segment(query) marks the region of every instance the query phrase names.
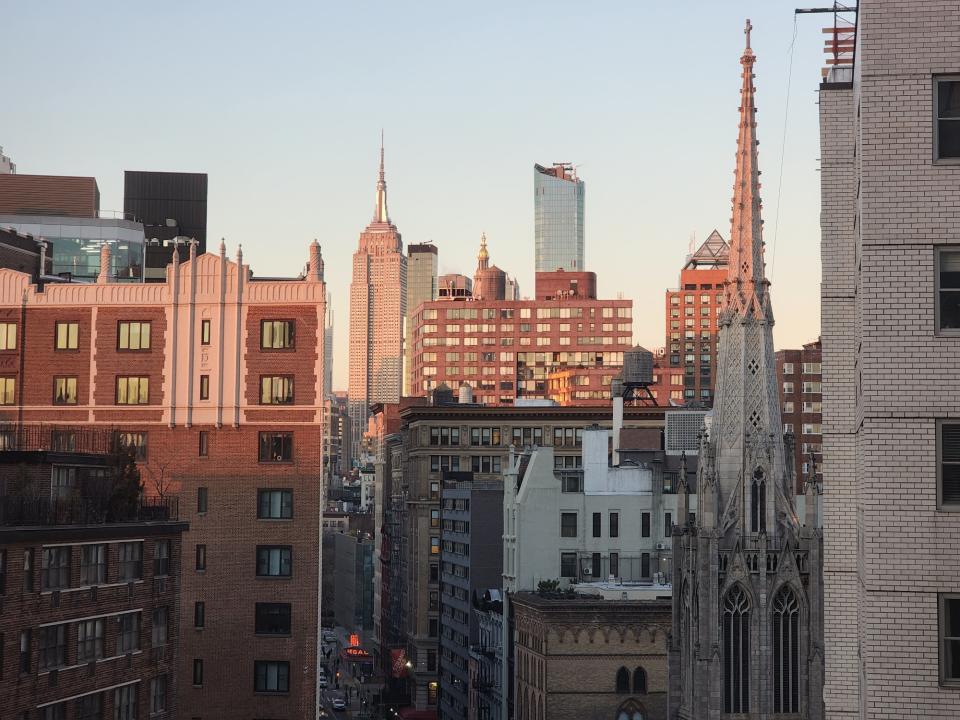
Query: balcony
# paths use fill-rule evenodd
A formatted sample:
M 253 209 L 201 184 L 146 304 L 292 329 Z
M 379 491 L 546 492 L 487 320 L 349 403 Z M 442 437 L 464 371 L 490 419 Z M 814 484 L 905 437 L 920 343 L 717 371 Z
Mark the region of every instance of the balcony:
M 114 497 L 84 497 L 56 498 L 3 495 L 0 499 L 0 526 L 40 526 L 95 525 L 107 523 L 135 523 L 177 521 L 178 517 L 178 498 L 142 498 L 127 500 Z
M 96 427 L 66 426 L 39 424 L 7 424 L 0 424 L 0 451 L 39 452 L 37 451 L 109 455 L 117 450 L 117 434 L 114 430 Z

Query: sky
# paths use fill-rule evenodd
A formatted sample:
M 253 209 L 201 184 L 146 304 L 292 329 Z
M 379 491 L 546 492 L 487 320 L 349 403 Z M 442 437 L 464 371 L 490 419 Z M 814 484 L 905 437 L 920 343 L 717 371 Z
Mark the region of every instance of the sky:
M 93 175 L 99 183 L 102 210 L 123 209 L 123 170 L 204 172 L 209 175 L 208 246 L 213 252 L 222 236 L 232 257 L 238 245 L 257 276 L 294 276 L 304 268 L 312 239 L 321 242 L 335 322 L 334 387 L 346 388 L 348 322 L 351 257 L 374 208 L 380 133 L 384 129 L 389 208 L 405 244 L 432 241 L 438 246 L 440 272 L 473 273 L 481 233 L 486 232 L 492 262 L 518 277 L 523 295 L 534 295 L 533 163 L 573 162 L 586 185 L 586 268 L 598 274 L 598 295 L 634 300 L 634 340 L 650 349 L 664 345 L 664 290 L 676 286 L 686 254 L 715 228 L 728 238 L 745 18 L 752 21 L 768 275 L 772 283 L 776 348 L 797 347 L 819 336 L 819 150 L 817 98 L 826 15 L 794 16 L 795 3 L 782 0 L 688 0 L 684 3 L 547 1 L 455 3 L 426 0 L 313 2 L 27 2 L 0 0 L 3 23 L 0 144 L 24 174 Z

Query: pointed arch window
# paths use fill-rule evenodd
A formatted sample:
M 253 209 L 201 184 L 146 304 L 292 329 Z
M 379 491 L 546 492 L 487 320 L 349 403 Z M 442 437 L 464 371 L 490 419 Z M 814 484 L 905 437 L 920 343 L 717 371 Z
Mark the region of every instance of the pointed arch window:
M 774 678 L 774 713 L 799 713 L 799 666 L 800 660 L 799 637 L 800 609 L 796 594 L 788 587 L 784 587 L 776 594 L 772 607 L 773 612 L 772 619 Z
M 751 533 L 765 532 L 766 512 L 765 513 L 766 499 L 765 477 L 762 470 L 759 469 L 755 471 L 751 485 Z
M 645 720 L 646 716 L 644 706 L 632 698 L 625 702 L 617 709 L 616 720 Z
M 633 694 L 647 694 L 647 676 L 645 670 L 641 667 L 638 666 L 634 671 L 633 676 L 632 688 Z
M 630 674 L 626 667 L 622 667 L 617 671 L 616 678 L 616 692 L 622 694 L 630 693 Z
M 723 604 L 722 629 L 724 677 L 724 712 L 729 713 L 749 713 L 750 640 L 750 599 L 742 586 L 734 585 L 725 596 Z

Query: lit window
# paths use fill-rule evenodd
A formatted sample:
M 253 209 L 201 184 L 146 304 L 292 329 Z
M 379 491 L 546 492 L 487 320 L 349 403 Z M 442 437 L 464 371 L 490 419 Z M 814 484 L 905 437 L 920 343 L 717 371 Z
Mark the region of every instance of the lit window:
M 0 351 L 7 350 L 15 350 L 17 346 L 17 327 L 16 323 L 0 323 Z
M 54 404 L 59 405 L 71 405 L 77 403 L 77 377 L 56 377 L 54 380 Z
M 118 349 L 123 350 L 146 350 L 150 349 L 150 340 L 151 322 L 129 321 L 122 321 L 118 323 Z
M 73 350 L 78 349 L 79 324 L 76 322 L 57 322 L 55 325 L 55 350 Z
M 15 378 L 9 377 L 0 378 L 0 405 L 11 405 L 15 404 Z
M 294 400 L 294 380 L 292 376 L 269 376 L 261 378 L 261 404 L 292 404 Z
M 261 320 L 261 349 L 290 349 L 294 347 L 294 322 L 286 320 Z
M 128 405 L 149 404 L 149 377 L 118 377 L 116 389 L 116 404 L 121 405 Z

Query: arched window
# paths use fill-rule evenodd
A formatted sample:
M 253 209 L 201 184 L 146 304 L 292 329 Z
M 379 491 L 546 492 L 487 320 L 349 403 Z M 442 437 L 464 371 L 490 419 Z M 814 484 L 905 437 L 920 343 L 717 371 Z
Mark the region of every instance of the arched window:
M 799 637 L 800 607 L 795 593 L 788 587 L 784 587 L 776 594 L 772 607 L 773 612 L 772 619 L 774 678 L 774 713 L 799 713 L 799 664 L 800 660 Z
M 630 674 L 626 667 L 622 667 L 617 671 L 616 678 L 616 692 L 619 693 L 625 694 L 630 692 Z
M 644 706 L 632 698 L 623 703 L 617 710 L 615 717 L 616 720 L 645 720 L 646 716 Z
M 751 533 L 765 532 L 766 511 L 765 513 L 765 479 L 762 470 L 758 469 L 755 473 L 751 485 Z
M 638 667 L 634 670 L 632 686 L 634 694 L 647 694 L 647 677 L 645 671 L 642 667 Z
M 722 628 L 724 675 L 724 708 L 726 713 L 749 713 L 750 638 L 750 599 L 741 585 L 734 585 L 725 596 L 723 605 Z

